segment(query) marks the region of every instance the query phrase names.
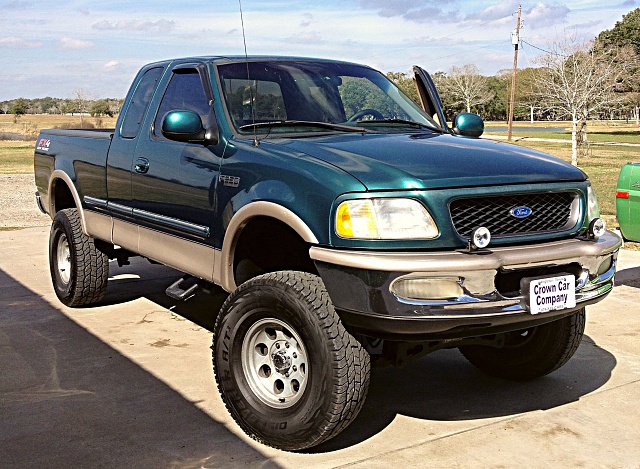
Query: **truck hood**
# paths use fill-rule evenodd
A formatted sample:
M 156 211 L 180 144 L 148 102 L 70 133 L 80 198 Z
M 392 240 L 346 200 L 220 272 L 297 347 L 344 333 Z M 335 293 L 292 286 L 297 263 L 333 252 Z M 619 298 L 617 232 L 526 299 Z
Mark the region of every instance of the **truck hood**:
M 356 177 L 370 191 L 396 189 L 439 189 L 444 188 L 568 181 L 583 181 L 587 178 L 582 171 L 556 157 L 514 145 L 490 140 L 428 133 L 416 135 L 398 134 L 376 134 L 372 135 L 352 134 L 326 137 L 286 140 L 287 145 L 296 150 L 336 166 Z

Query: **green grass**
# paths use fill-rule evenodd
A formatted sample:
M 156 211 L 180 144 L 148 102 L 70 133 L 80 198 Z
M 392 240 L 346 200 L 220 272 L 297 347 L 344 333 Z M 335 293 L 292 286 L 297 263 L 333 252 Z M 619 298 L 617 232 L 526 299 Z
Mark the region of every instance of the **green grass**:
M 14 116 L 2 114 L 0 118 L 0 137 L 3 133 L 20 135 L 27 140 L 0 140 L 0 174 L 33 174 L 33 158 L 36 138 L 41 128 L 80 128 L 80 120 L 79 116 L 55 115 L 24 115 L 14 123 Z M 102 126 L 108 128 L 114 127 L 116 119 L 104 117 L 101 121 Z M 95 126 L 100 122 L 96 119 L 84 116 L 84 124 Z
M 578 157 L 578 166 L 589 176 L 597 195 L 602 215 L 615 215 L 615 195 L 618 177 L 621 166 L 630 161 L 640 161 L 640 147 L 634 147 L 621 145 L 617 146 L 595 146 L 590 147 L 589 156 Z M 568 162 L 571 160 L 571 149 L 569 144 L 546 142 L 537 142 L 524 140 L 515 142 L 519 145 L 545 152 L 559 157 Z
M 601 213 L 609 228 L 617 228 L 616 211 L 616 191 L 618 175 L 622 166 L 629 161 L 640 161 L 640 147 L 623 145 L 627 143 L 640 143 L 640 137 L 637 131 L 625 132 L 591 132 L 588 139 L 619 143 L 615 146 L 591 145 L 588 152 L 588 156 L 579 156 L 578 165 L 589 177 L 597 195 Z M 570 141 L 561 143 L 551 142 L 539 142 L 524 139 L 514 143 L 548 153 L 559 157 L 568 162 L 571 160 L 571 148 Z M 640 243 L 625 242 L 625 249 L 640 250 Z
M 29 174 L 33 173 L 33 161 L 35 142 L 21 141 L 0 141 L 0 174 Z
M 618 121 L 594 121 L 587 124 L 587 138 L 589 142 L 611 142 L 621 144 L 625 143 L 640 144 L 640 129 L 633 122 L 629 123 Z M 535 123 L 517 121 L 513 124 L 513 136 L 514 140 L 530 138 L 559 139 L 571 142 L 571 123 L 566 121 L 556 122 L 533 122 Z M 506 131 L 495 129 L 499 127 L 505 128 L 507 124 L 504 122 L 487 122 L 485 125 L 485 134 L 489 136 L 506 136 Z M 538 129 L 555 128 L 563 128 L 563 132 L 551 131 L 533 131 L 532 128 Z

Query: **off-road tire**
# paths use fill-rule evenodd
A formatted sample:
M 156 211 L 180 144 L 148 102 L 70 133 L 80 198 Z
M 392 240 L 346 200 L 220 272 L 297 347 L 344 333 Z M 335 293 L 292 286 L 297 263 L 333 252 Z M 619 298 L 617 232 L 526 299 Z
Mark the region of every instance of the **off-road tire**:
M 356 417 L 364 402 L 369 384 L 370 358 L 365 349 L 346 331 L 334 309 L 321 279 L 317 276 L 302 272 L 284 271 L 261 275 L 246 282 L 230 295 L 221 308 L 215 324 L 213 338 L 213 366 L 218 389 L 229 412 L 241 428 L 256 441 L 284 450 L 299 450 L 315 446 L 337 435 Z
M 109 257 L 97 249 L 92 239 L 83 233 L 77 209 L 73 208 L 59 211 L 54 217 L 50 232 L 49 247 L 49 259 L 51 278 L 56 295 L 63 304 L 72 307 L 92 305 L 101 301 L 104 297 L 108 281 L 109 265 Z
M 506 334 L 504 347 L 498 348 L 476 345 L 460 347 L 462 354 L 474 365 L 489 375 L 510 380 L 521 381 L 531 380 L 548 374 L 560 368 L 571 358 L 577 349 L 582 339 L 585 326 L 586 317 L 584 308 L 573 314 L 558 320 L 525 330 L 512 332 Z

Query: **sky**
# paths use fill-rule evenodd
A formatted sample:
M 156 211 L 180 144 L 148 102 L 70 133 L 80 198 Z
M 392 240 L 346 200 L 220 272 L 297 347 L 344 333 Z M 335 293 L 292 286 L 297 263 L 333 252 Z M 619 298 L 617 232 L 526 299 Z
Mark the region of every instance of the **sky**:
M 481 73 L 488 76 L 513 67 L 514 48 L 510 36 L 516 25 L 518 5 L 522 5 L 521 45 L 519 49 L 518 68 L 537 66 L 534 59 L 566 36 L 578 41 L 594 39 L 602 30 L 612 29 L 622 16 L 640 6 L 640 0 L 513 1 L 509 0 L 315 0 L 223 0 L 162 2 L 146 0 L 73 1 L 0 0 L 0 100 L 46 97 L 69 98 L 80 92 L 91 98 L 123 98 L 138 68 L 149 62 L 193 55 L 244 55 L 242 24 L 243 19 L 248 55 L 282 55 L 340 59 L 366 64 L 384 72 L 410 72 L 412 65 L 419 65 L 431 72 L 448 72 L 453 66 L 476 65 Z

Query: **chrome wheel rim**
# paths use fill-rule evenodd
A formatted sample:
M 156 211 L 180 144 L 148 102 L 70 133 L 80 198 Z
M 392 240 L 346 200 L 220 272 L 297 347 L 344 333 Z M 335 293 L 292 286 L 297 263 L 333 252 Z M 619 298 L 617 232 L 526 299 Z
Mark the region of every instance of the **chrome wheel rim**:
M 288 408 L 297 403 L 303 395 L 309 378 L 309 367 L 307 354 L 303 342 L 293 328 L 284 322 L 274 318 L 266 318 L 255 323 L 247 332 L 242 344 L 242 368 L 251 391 L 265 404 L 274 408 Z
M 69 283 L 71 274 L 71 254 L 69 244 L 66 236 L 64 234 L 59 237 L 57 244 L 56 253 L 57 267 L 58 275 L 60 279 L 65 285 Z

